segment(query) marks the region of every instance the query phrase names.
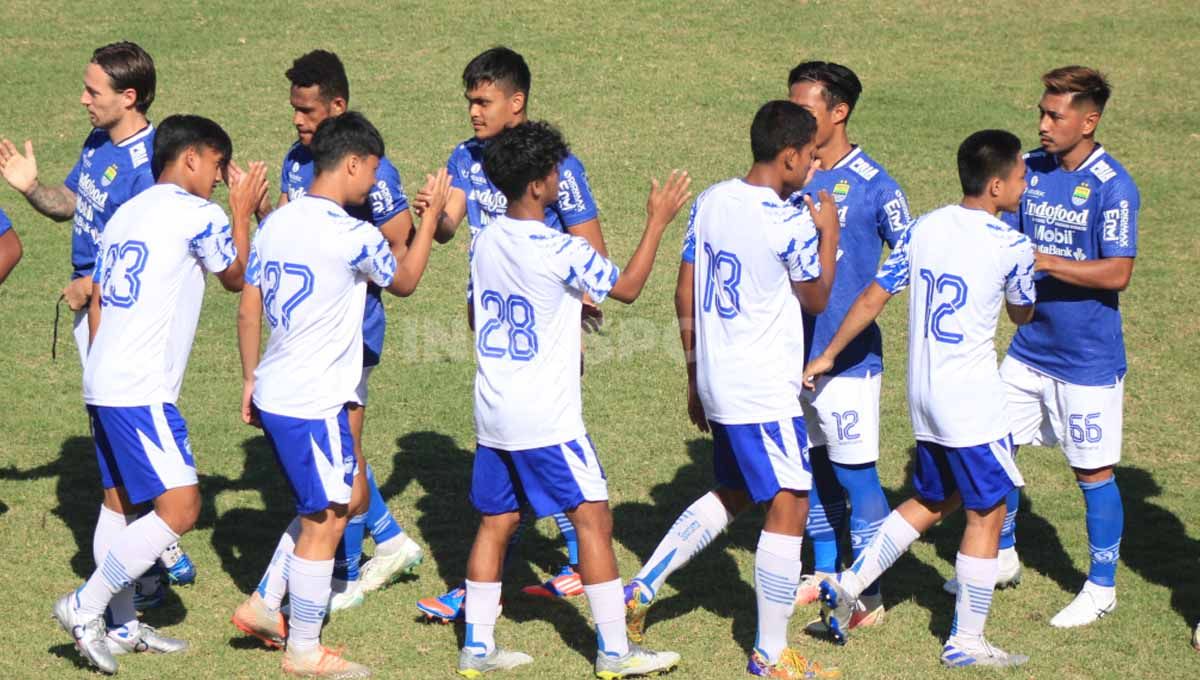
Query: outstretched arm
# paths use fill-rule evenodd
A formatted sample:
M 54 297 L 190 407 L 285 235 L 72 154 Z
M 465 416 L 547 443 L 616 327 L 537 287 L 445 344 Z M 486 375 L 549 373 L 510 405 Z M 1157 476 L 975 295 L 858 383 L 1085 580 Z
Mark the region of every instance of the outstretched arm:
M 661 188 L 656 180 L 652 180 L 647 205 L 647 220 L 642 239 L 628 264 L 610 290 L 609 296 L 627 304 L 634 302 L 639 296 L 651 272 L 658 248 L 666 228 L 691 196 L 688 190 L 691 180 L 687 171 L 673 171 L 665 184 Z
M 815 378 L 831 370 L 838 355 L 850 342 L 864 331 L 879 315 L 892 296 L 876 282 L 872 282 L 855 301 L 834 336 L 820 356 L 810 361 L 805 367 L 803 373 L 805 386 L 813 390 Z
M 228 168 L 229 194 L 229 204 L 232 223 L 231 227 L 232 237 L 236 250 L 235 261 L 216 275 L 225 289 L 231 292 L 237 292 L 243 289 L 244 279 L 250 248 L 250 223 L 257 209 L 267 195 L 266 165 L 262 162 L 251 162 L 244 172 L 235 162 L 231 161 Z
M 1082 287 L 1104 290 L 1124 291 L 1130 282 L 1134 264 L 1134 257 L 1106 257 L 1098 259 L 1078 261 L 1044 253 L 1035 253 L 1036 271 L 1043 272 L 1063 282 Z
M 427 175 L 426 183 L 420 193 L 428 197 L 419 229 L 413 239 L 411 246 L 407 246 L 402 239 L 391 245 L 391 251 L 397 262 L 397 267 L 392 283 L 386 288 L 390 293 L 403 297 L 411 295 L 415 290 L 422 277 L 428 263 L 435 231 L 452 193 L 449 174 L 445 168 L 441 168 L 436 176 Z
M 76 194 L 64 185 L 48 186 L 41 184 L 38 180 L 38 170 L 31 140 L 25 141 L 25 155 L 21 154 L 10 140 L 4 138 L 0 143 L 0 173 L 9 185 L 26 197 L 31 206 L 41 214 L 56 221 L 65 221 L 71 219 L 75 211 Z

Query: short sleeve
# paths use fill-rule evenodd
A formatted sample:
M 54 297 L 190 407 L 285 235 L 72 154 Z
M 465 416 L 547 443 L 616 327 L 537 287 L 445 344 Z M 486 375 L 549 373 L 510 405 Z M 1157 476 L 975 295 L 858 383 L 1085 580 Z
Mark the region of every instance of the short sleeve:
M 684 235 L 681 252 L 681 260 L 686 263 L 695 264 L 696 236 L 695 224 L 699 201 L 695 201 L 691 209 L 686 230 Z
M 394 165 L 389 162 L 381 162 L 376 174 L 376 181 L 368 196 L 372 213 L 372 221 L 376 227 L 380 227 L 409 207 L 403 188 L 400 175 Z
M 206 271 L 214 274 L 223 271 L 236 260 L 237 252 L 228 219 L 222 210 L 213 203 L 205 207 L 203 215 L 204 227 L 189 239 L 189 252 L 199 260 Z
M 766 231 L 775 255 L 788 271 L 789 277 L 794 282 L 808 281 L 818 278 L 821 273 L 819 257 L 819 237 L 807 208 L 800 209 L 790 202 L 776 205 L 764 203 L 763 210 L 769 222 L 774 223 Z
M 78 194 L 79 190 L 79 180 L 82 170 L 83 155 L 86 151 L 81 153 L 75 164 L 70 171 L 64 181 L 64 186 L 74 193 Z M 86 144 L 84 148 L 86 149 Z
M 1019 212 L 1011 212 L 1003 211 L 998 214 L 998 219 L 1013 229 L 1019 232 L 1021 231 L 1020 217 Z
M 574 155 L 570 155 L 559 164 L 559 190 L 556 208 L 564 228 L 572 227 L 597 218 L 598 212 L 583 165 L 579 161 Z
M 469 193 L 471 185 L 470 171 L 471 159 L 465 144 L 459 144 L 451 154 L 447 162 L 447 170 L 451 180 L 451 186 L 461 190 L 465 193 Z
M 131 183 L 129 197 L 131 198 L 154 185 L 155 181 L 150 166 L 145 166 L 144 169 L 136 170 L 134 177 Z
M 261 282 L 262 262 L 259 254 L 258 243 L 259 236 L 262 232 L 262 225 L 251 244 L 245 276 L 245 283 L 257 287 L 261 287 Z
M 1033 305 L 1036 299 L 1036 291 L 1033 278 L 1035 258 L 1032 242 L 1025 236 L 1021 235 L 1008 248 L 1007 254 L 1013 259 L 1012 267 L 1006 277 L 1005 284 L 1005 296 L 1008 303 L 1015 306 L 1028 306 Z
M 397 267 L 397 263 L 380 231 L 365 222 L 360 222 L 347 233 L 350 240 L 350 252 L 348 263 L 351 269 L 363 274 L 372 282 L 385 289 L 393 282 Z
M 1137 250 L 1138 214 L 1140 207 L 1140 194 L 1129 176 L 1120 176 L 1113 179 L 1111 184 L 1106 186 L 1102 206 L 1102 231 L 1100 241 L 1100 257 L 1135 257 Z
M 914 223 L 906 229 L 893 247 L 891 253 L 880 268 L 875 278 L 875 282 L 889 294 L 894 295 L 907 288 L 910 282 L 910 259 L 909 248 L 912 234 L 918 224 Z
M 582 293 L 586 293 L 597 303 L 602 302 L 608 295 L 620 276 L 619 268 L 598 252 L 584 238 L 562 233 L 555 233 L 548 236 L 539 235 L 534 238 L 543 244 L 547 251 L 545 259 L 553 275 L 565 285 Z
M 7 232 L 12 228 L 12 223 L 10 219 L 4 211 L 0 208 L 0 236 Z
M 911 221 L 911 214 L 906 196 L 898 184 L 890 180 L 882 184 L 877 195 L 877 209 L 876 218 L 879 237 L 886 242 L 893 249 Z

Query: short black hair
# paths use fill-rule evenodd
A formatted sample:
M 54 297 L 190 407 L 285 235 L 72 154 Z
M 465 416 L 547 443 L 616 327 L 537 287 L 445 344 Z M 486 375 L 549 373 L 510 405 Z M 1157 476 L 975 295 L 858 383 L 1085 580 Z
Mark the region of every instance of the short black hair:
M 788 148 L 799 150 L 813 141 L 816 130 L 816 120 L 808 110 L 792 102 L 785 100 L 773 100 L 763 105 L 756 114 L 751 127 L 751 145 L 754 162 L 767 162 L 777 157 L 779 153 Z
M 528 96 L 531 85 L 531 72 L 523 56 L 508 47 L 498 46 L 487 50 L 473 58 L 464 69 L 462 77 L 465 90 L 469 91 L 484 83 L 490 82 L 498 87 L 519 91 Z
M 328 118 L 318 125 L 309 148 L 314 160 L 317 175 L 334 168 L 344 158 L 348 155 L 384 157 L 385 147 L 381 134 L 367 118 L 357 111 L 348 111 L 342 115 Z
M 293 87 L 310 87 L 316 84 L 320 96 L 324 101 L 328 102 L 339 96 L 349 104 L 350 98 L 348 79 L 342 62 L 335 53 L 324 50 L 314 50 L 294 60 L 292 66 L 284 73 Z
M 1019 161 L 1022 147 L 1019 138 L 1008 131 L 991 129 L 976 132 L 967 137 L 960 146 L 957 153 L 958 172 L 964 196 L 979 196 L 984 192 L 988 183 L 992 178 L 1005 177 Z
M 528 121 L 504 130 L 488 143 L 483 152 L 483 168 L 486 175 L 500 190 L 510 202 L 521 198 L 530 184 L 549 175 L 556 166 L 568 156 L 569 148 L 561 133 L 549 123 L 541 121 Z
M 823 97 L 830 110 L 839 103 L 845 103 L 852 113 L 863 88 L 861 82 L 857 76 L 851 69 L 836 63 L 820 61 L 808 61 L 798 65 L 791 70 L 788 81 L 789 89 L 797 83 L 807 82 L 818 83 L 823 86 Z
M 150 55 L 135 42 L 121 41 L 102 46 L 94 50 L 91 61 L 101 67 L 111 81 L 114 90 L 119 91 L 134 89 L 137 94 L 134 107 L 141 113 L 146 114 L 155 99 L 156 83 L 156 74 L 154 62 Z
M 153 177 L 157 180 L 165 167 L 176 160 L 185 151 L 190 148 L 205 147 L 218 152 L 222 157 L 221 165 L 222 171 L 227 166 L 232 157 L 233 149 L 230 137 L 222 127 L 212 120 L 197 115 L 175 114 L 163 119 L 156 127 L 151 164 Z

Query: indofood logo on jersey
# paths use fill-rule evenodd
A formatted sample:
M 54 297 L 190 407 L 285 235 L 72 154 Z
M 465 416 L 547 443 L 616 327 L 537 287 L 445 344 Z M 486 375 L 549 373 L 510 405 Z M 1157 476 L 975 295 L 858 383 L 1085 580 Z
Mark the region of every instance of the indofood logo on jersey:
M 1076 187 L 1073 193 L 1071 201 L 1076 206 L 1082 206 L 1087 202 L 1091 194 L 1090 186 L 1085 182 Z
M 108 166 L 102 176 L 101 180 L 101 184 L 106 187 L 110 185 L 117 178 L 118 169 L 116 164 Z
M 503 214 L 507 207 L 507 199 L 501 192 L 488 189 L 473 189 L 468 196 L 468 202 L 473 201 L 479 204 L 482 212 L 493 214 Z
M 834 186 L 833 193 L 836 202 L 840 203 L 845 200 L 849 192 L 850 188 L 849 182 L 843 179 Z
M 103 210 L 109 196 L 108 192 L 104 191 L 97 187 L 95 181 L 88 175 L 84 174 L 79 177 L 78 191 L 77 193 L 93 205 L 99 210 Z
M 1073 211 L 1059 204 L 1042 201 L 1040 202 L 1027 202 L 1025 211 L 1028 216 L 1060 226 L 1077 229 L 1086 229 L 1088 224 L 1089 210 Z

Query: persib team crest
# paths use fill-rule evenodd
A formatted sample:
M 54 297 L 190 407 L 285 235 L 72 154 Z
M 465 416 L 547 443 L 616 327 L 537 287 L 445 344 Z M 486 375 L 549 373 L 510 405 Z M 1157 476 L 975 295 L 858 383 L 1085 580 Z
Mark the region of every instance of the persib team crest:
M 116 179 L 118 171 L 116 163 L 108 166 L 102 175 L 101 182 L 103 186 L 108 186 Z
M 1087 202 L 1091 194 L 1091 190 L 1089 186 L 1086 182 L 1082 182 L 1075 189 L 1072 196 L 1072 203 L 1076 206 L 1081 206 Z
M 849 182 L 843 179 L 834 186 L 833 195 L 836 203 L 840 203 L 846 198 L 849 192 L 850 188 Z

